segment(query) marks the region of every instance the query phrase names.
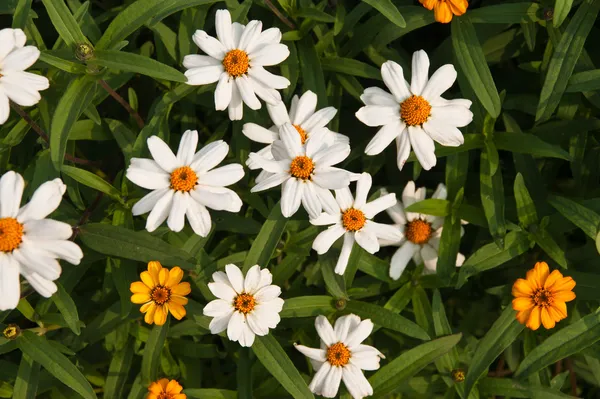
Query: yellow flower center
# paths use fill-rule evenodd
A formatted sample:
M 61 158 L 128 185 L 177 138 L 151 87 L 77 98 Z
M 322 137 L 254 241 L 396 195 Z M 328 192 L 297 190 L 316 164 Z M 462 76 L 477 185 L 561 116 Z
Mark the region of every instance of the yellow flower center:
M 151 299 L 158 305 L 162 305 L 168 302 L 169 302 L 171 295 L 171 291 L 169 288 L 159 285 L 152 290 L 151 295 Z
M 400 104 L 400 111 L 401 117 L 407 125 L 412 126 L 421 125 L 426 122 L 431 112 L 431 106 L 427 100 L 420 96 L 413 95 L 404 101 Z
M 173 399 L 174 397 L 174 395 L 170 393 L 165 392 L 161 392 L 158 396 L 157 399 Z
M 194 188 L 198 181 L 198 177 L 194 171 L 188 166 L 184 166 L 176 169 L 172 172 L 170 178 L 171 188 L 176 191 L 180 191 L 189 192 Z
M 11 339 L 9 340 L 16 339 L 21 333 L 21 331 L 19 327 L 15 324 L 10 324 L 3 330 L 3 334 L 6 339 Z
M 432 233 L 432 229 L 431 224 L 421 219 L 415 219 L 406 225 L 405 233 L 405 237 L 411 242 L 415 244 L 424 244 L 428 242 L 430 238 Z
M 22 242 L 23 232 L 23 225 L 13 218 L 2 218 L 0 221 L 0 251 L 7 253 L 10 252 L 19 247 Z
M 234 77 L 238 77 L 242 75 L 246 74 L 249 68 L 249 62 L 248 55 L 244 50 L 235 49 L 228 52 L 223 59 L 222 63 L 226 71 L 230 76 Z
M 546 307 L 551 306 L 554 300 L 553 296 L 551 292 L 542 288 L 535 290 L 532 296 L 532 298 L 536 306 L 541 307 Z
M 242 293 L 237 296 L 234 300 L 234 308 L 238 311 L 244 314 L 250 313 L 254 308 L 256 304 L 255 298 L 251 295 L 246 293 Z
M 309 179 L 315 168 L 314 163 L 310 157 L 304 156 L 298 156 L 293 159 L 290 165 L 290 174 L 294 177 L 300 179 L 305 180 Z
M 343 212 L 342 216 L 342 220 L 344 228 L 348 231 L 354 232 L 360 230 L 365 224 L 366 218 L 363 212 L 354 208 L 350 208 Z
M 343 343 L 339 342 L 328 347 L 326 355 L 327 361 L 333 366 L 343 366 L 349 363 L 351 352 Z
M 293 125 L 293 126 L 297 131 L 300 136 L 302 145 L 303 143 L 304 145 L 306 141 L 308 137 L 308 136 L 304 129 L 301 128 L 300 125 Z

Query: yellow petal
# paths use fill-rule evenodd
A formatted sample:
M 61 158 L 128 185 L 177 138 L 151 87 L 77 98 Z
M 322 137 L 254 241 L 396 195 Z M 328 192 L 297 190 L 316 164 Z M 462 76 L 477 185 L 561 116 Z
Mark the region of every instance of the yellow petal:
M 453 15 L 448 4 L 445 2 L 439 2 L 435 5 L 434 10 L 435 21 L 442 23 L 447 23 L 451 22 Z
M 534 289 L 528 280 L 522 279 L 518 278 L 513 285 L 512 290 L 512 295 L 516 297 L 530 297 L 533 295 Z
M 151 290 L 147 285 L 140 281 L 137 281 L 130 284 L 130 291 L 135 294 L 150 294 Z
M 184 283 L 180 283 L 171 289 L 172 290 L 172 294 L 182 296 L 188 295 L 191 291 L 191 287 L 189 283 L 187 282 L 182 282 Z
M 535 331 L 536 330 L 540 327 L 541 323 L 541 312 L 539 307 L 534 307 L 531 311 L 529 318 L 527 322 L 526 327 L 530 328 L 530 329 Z
M 178 394 L 174 396 L 173 399 L 187 399 L 187 396 L 184 394 Z
M 548 308 L 542 308 L 541 311 L 541 319 L 542 323 L 546 329 L 549 329 L 554 328 L 555 324 L 555 320 L 551 317 L 547 309 Z
M 153 324 L 154 320 L 154 316 L 157 308 L 156 304 L 153 302 L 151 302 L 151 306 L 148 308 L 146 313 L 145 314 L 144 321 L 148 324 L 150 325 Z
M 468 1 L 466 0 L 450 0 L 450 7 L 453 14 L 458 16 L 462 15 L 466 12 L 468 5 Z
M 162 386 L 157 382 L 152 382 L 148 388 L 149 392 L 158 395 L 163 392 Z
M 150 274 L 153 281 L 156 285 L 158 284 L 159 280 L 158 276 L 161 269 L 162 269 L 162 265 L 157 261 L 152 261 L 148 263 L 148 271 Z
M 519 311 L 516 316 L 517 320 L 522 324 L 526 324 L 529 318 L 532 309 L 528 309 L 528 310 Z
M 169 310 L 172 315 L 178 320 L 180 320 L 186 315 L 186 311 L 184 307 L 182 305 L 175 303 L 171 302 L 170 304 L 169 302 Z
M 548 287 L 549 290 L 554 292 L 561 291 L 571 291 L 576 286 L 576 282 L 570 277 L 563 277 L 555 282 L 552 286 Z
M 173 303 L 181 305 L 187 305 L 188 301 L 189 300 L 185 297 L 177 295 L 172 295 L 170 299 L 170 303 Z
M 555 283 L 559 280 L 563 278 L 563 275 L 557 270 L 553 270 L 548 277 L 545 282 L 544 287 L 546 289 L 548 289 Z
M 155 306 L 155 302 L 154 304 L 153 300 L 142 305 L 141 309 L 140 307 L 140 312 L 142 313 L 146 313 L 151 306 Z
M 513 309 L 519 311 L 523 311 L 531 308 L 535 306 L 535 304 L 531 298 L 525 297 L 518 297 L 514 299 L 513 299 L 512 303 Z
M 559 321 L 567 317 L 567 308 L 565 303 L 563 302 L 557 302 L 555 301 L 549 308 L 550 315 L 552 316 L 554 320 L 558 322 Z
M 140 294 L 133 294 L 131 297 L 131 302 L 135 304 L 143 304 L 152 300 L 149 294 L 144 294 L 138 293 Z
M 165 286 L 167 279 L 168 281 L 169 274 L 169 270 L 165 268 L 161 269 L 158 276 L 160 285 Z
M 175 286 L 180 282 L 183 277 L 184 273 L 180 267 L 174 266 L 169 272 L 169 276 L 165 286 L 169 288 L 171 288 Z
M 158 283 L 158 280 L 154 281 L 150 272 L 146 271 L 143 271 L 140 275 L 142 282 L 151 289 L 155 287 Z
M 164 392 L 166 392 L 169 381 L 167 378 L 163 378 L 158 381 L 158 382 L 161 386 Z
M 165 305 L 161 306 L 156 306 L 156 311 L 154 315 L 154 323 L 157 325 L 162 325 L 166 322 L 167 314 L 168 310 Z
M 545 282 L 549 275 L 549 268 L 547 263 L 545 262 L 537 262 L 534 267 L 533 272 L 534 270 L 533 276 L 535 276 L 536 286 L 540 288 L 544 287 Z M 528 279 L 529 281 L 529 277 L 528 275 Z
M 146 399 L 157 399 L 160 397 L 156 394 L 152 393 L 148 393 L 146 397 Z
M 179 394 L 182 390 L 183 389 L 181 385 L 175 380 L 171 380 L 168 384 L 166 390 L 166 392 L 173 395 L 174 394 Z
M 555 302 L 568 302 L 574 300 L 576 296 L 574 292 L 570 291 L 559 291 L 554 293 L 553 297 Z
M 431 10 L 433 9 L 435 5 L 439 0 L 419 0 L 420 2 L 426 9 Z

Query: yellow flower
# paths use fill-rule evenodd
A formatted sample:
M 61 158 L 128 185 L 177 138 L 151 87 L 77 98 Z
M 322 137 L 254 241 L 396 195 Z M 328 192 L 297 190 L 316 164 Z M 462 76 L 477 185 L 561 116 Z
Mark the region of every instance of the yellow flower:
M 183 388 L 176 380 L 169 381 L 166 377 L 155 382 L 152 382 L 148 388 L 149 393 L 145 399 L 187 399 L 187 395 L 180 393 Z
M 163 325 L 166 321 L 169 311 L 176 319 L 180 320 L 187 314 L 184 305 L 188 304 L 188 299 L 184 297 L 191 292 L 190 284 L 186 282 L 180 283 L 183 276 L 183 271 L 178 267 L 173 267 L 171 270 L 163 268 L 159 261 L 152 261 L 148 263 L 148 271 L 144 271 L 140 275 L 142 281 L 133 282 L 130 286 L 130 290 L 133 294 L 130 300 L 136 304 L 144 304 L 139 310 L 145 314 L 145 322 L 149 324 Z
M 557 322 L 567 317 L 567 311 L 566 302 L 572 301 L 577 295 L 572 291 L 576 284 L 572 277 L 564 277 L 557 269 L 550 273 L 548 265 L 544 262 L 537 262 L 534 268 L 528 271 L 525 279 L 519 279 L 513 284 L 512 293 L 515 298 L 512 302 L 513 309 L 518 311 L 516 317 L 519 322 L 532 330 L 537 330 L 541 324 L 547 329 L 553 328 Z
M 458 16 L 462 15 L 466 12 L 468 5 L 468 0 L 419 0 L 422 5 L 429 10 L 434 10 L 434 14 L 436 22 L 445 23 L 449 23 L 452 19 L 454 15 Z

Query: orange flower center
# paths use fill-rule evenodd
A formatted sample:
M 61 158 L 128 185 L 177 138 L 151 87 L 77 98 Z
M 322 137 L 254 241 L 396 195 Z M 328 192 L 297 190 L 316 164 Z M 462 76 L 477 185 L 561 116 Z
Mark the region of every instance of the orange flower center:
M 315 168 L 314 163 L 310 157 L 304 156 L 298 156 L 293 159 L 290 165 L 290 174 L 294 177 L 300 179 L 305 180 L 309 179 Z
M 354 208 L 350 208 L 343 212 L 342 216 L 342 220 L 344 228 L 348 231 L 354 232 L 360 230 L 365 224 L 366 218 L 363 212 Z
M 222 63 L 226 71 L 230 76 L 234 77 L 238 77 L 242 75 L 246 74 L 249 68 L 249 62 L 248 55 L 244 50 L 235 49 L 228 52 L 223 59 Z
M 405 237 L 411 242 L 418 245 L 424 244 L 428 242 L 430 238 L 432 233 L 432 229 L 431 224 L 421 219 L 415 219 L 407 224 L 405 231 Z
M 2 218 L 0 221 L 0 251 L 7 253 L 10 252 L 19 247 L 22 242 L 23 232 L 23 225 L 13 218 Z
M 158 396 L 157 398 L 160 399 L 172 399 L 174 398 L 174 394 L 169 393 L 165 392 L 161 392 Z
M 168 302 L 169 302 L 171 295 L 171 291 L 169 288 L 159 285 L 152 290 L 151 295 L 151 299 L 158 305 L 162 305 Z
M 302 145 L 303 143 L 304 145 L 306 141 L 308 137 L 308 136 L 304 129 L 301 128 L 300 125 L 293 125 L 293 126 L 297 131 L 300 136 Z
M 255 307 L 256 303 L 255 299 L 252 295 L 245 293 L 240 293 L 234 300 L 234 308 L 238 311 L 244 314 L 250 313 Z
M 188 192 L 192 190 L 198 182 L 198 177 L 194 171 L 188 166 L 184 166 L 176 169 L 172 172 L 170 178 L 171 188 L 176 191 L 181 191 Z
M 541 307 L 546 307 L 551 306 L 554 300 L 554 299 L 552 294 L 553 293 L 545 289 L 541 288 L 533 292 L 532 298 L 536 306 Z
M 431 112 L 431 106 L 427 100 L 420 96 L 413 95 L 401 103 L 400 107 L 400 111 L 401 117 L 407 125 L 412 126 L 421 125 L 426 122 Z
M 328 347 L 326 355 L 327 361 L 333 366 L 343 366 L 349 363 L 351 352 L 343 343 L 339 342 Z

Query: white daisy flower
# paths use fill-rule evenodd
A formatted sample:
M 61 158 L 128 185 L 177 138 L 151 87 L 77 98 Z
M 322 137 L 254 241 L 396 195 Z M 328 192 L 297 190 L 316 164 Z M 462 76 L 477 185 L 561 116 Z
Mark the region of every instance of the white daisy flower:
M 321 341 L 320 349 L 295 344 L 296 349 L 309 358 L 316 373 L 308 387 L 312 392 L 323 397 L 332 398 L 337 395 L 342 379 L 351 396 L 355 399 L 360 399 L 373 394 L 373 389 L 361 370 L 377 370 L 380 366 L 380 360 L 386 357 L 374 347 L 361 344 L 371 333 L 373 329 L 373 323 L 369 319 L 361 321 L 357 315 L 351 314 L 337 319 L 333 328 L 325 316 L 318 316 L 315 321 L 315 326 Z
M 266 102 L 274 105 L 282 100 L 277 89 L 287 88 L 290 84 L 288 79 L 268 72 L 264 67 L 276 65 L 285 60 L 290 54 L 288 47 L 281 43 L 281 31 L 277 28 L 272 28 L 262 31 L 262 21 L 252 20 L 245 26 L 238 23 L 232 23 L 229 11 L 220 9 L 216 13 L 216 31 L 218 39 L 210 36 L 203 30 L 197 30 L 193 36 L 193 42 L 208 55 L 188 55 L 184 57 L 183 64 L 188 69 L 185 73 L 188 85 L 203 85 L 218 82 L 215 93 L 215 110 L 229 110 L 230 120 L 242 120 L 244 103 L 253 110 L 261 109 L 261 104 L 257 96 Z
M 386 210 L 394 222 L 396 227 L 404 236 L 399 240 L 380 239 L 380 246 L 393 245 L 400 247 L 391 258 L 390 277 L 395 280 L 399 279 L 411 258 L 417 264 L 424 263 L 424 273 L 435 273 L 437 265 L 439 245 L 445 217 L 441 217 L 411 212 L 405 212 L 405 208 L 417 202 L 424 200 L 426 195 L 426 187 L 415 190 L 415 182 L 411 181 L 406 185 L 402 195 L 402 205 L 400 202 Z M 447 199 L 446 187 L 440 183 L 431 198 L 438 199 Z M 457 267 L 461 266 L 465 259 L 465 255 L 458 253 L 456 263 Z M 461 235 L 465 232 L 461 226 Z M 382 194 L 388 193 L 382 189 Z
M 336 190 L 336 200 L 338 205 L 335 213 L 322 213 L 319 217 L 309 220 L 314 226 L 331 225 L 328 229 L 322 232 L 315 238 L 312 247 L 319 254 L 324 254 L 329 250 L 335 241 L 344 236 L 343 246 L 335 268 L 336 273 L 342 275 L 346 269 L 352 248 L 355 242 L 371 254 L 376 253 L 380 248 L 378 240 L 383 239 L 394 242 L 400 240 L 404 237 L 398 228 L 392 225 L 381 224 L 370 220 L 377 214 L 395 205 L 397 201 L 395 194 L 387 194 L 367 203 L 367 197 L 372 184 L 371 174 L 362 173 L 357 181 L 356 198 L 354 198 L 348 187 Z
M 189 130 L 183 133 L 176 156 L 167 144 L 157 136 L 148 137 L 147 144 L 153 159 L 132 158 L 126 175 L 129 180 L 141 187 L 152 190 L 132 207 L 133 216 L 150 212 L 145 227 L 150 233 L 166 220 L 169 228 L 176 232 L 183 230 L 186 217 L 195 233 L 203 237 L 209 234 L 211 227 L 211 216 L 206 208 L 222 211 L 239 212 L 242 205 L 240 197 L 233 191 L 225 187 L 239 181 L 245 175 L 241 164 L 230 164 L 216 168 L 227 156 L 229 149 L 228 144 L 221 140 L 210 143 L 197 152 L 198 132 Z
M 5 28 L 0 31 L 0 125 L 6 122 L 8 118 L 10 109 L 9 100 L 22 106 L 31 106 L 37 104 L 41 98 L 39 91 L 47 89 L 49 86 L 48 78 L 24 71 L 33 65 L 39 57 L 40 51 L 34 46 L 25 46 L 26 40 L 26 34 L 20 29 Z
M 366 155 L 378 155 L 396 138 L 397 148 L 397 166 L 401 170 L 410 154 L 411 146 L 424 170 L 430 170 L 436 163 L 434 140 L 445 146 L 458 146 L 464 143 L 464 138 L 458 127 L 464 127 L 472 121 L 473 115 L 470 109 L 471 101 L 464 99 L 446 100 L 440 96 L 452 86 L 457 76 L 454 66 L 450 64 L 443 65 L 428 80 L 429 64 L 428 56 L 422 49 L 413 53 L 411 85 L 404 79 L 402 67 L 393 61 L 386 61 L 381 68 L 382 77 L 391 94 L 377 87 L 367 88 L 361 96 L 364 106 L 356 113 L 356 117 L 368 126 L 383 126 L 365 148 Z
M 299 208 L 301 203 L 312 219 L 319 216 L 323 209 L 328 212 L 334 213 L 338 207 L 333 194 L 328 190 L 335 189 L 340 189 L 348 186 L 353 176 L 351 172 L 331 166 L 342 162 L 350 153 L 350 147 L 348 143 L 339 142 L 327 147 L 319 137 L 314 137 L 303 145 L 300 135 L 291 123 L 284 123 L 280 129 L 280 139 L 273 142 L 272 149 L 273 161 L 254 153 L 249 154 L 249 161 L 269 174 L 252 188 L 250 192 L 258 192 L 282 184 L 281 206 L 282 214 L 286 217 L 291 217 Z
M 10 171 L 0 178 L 0 311 L 16 308 L 20 298 L 20 290 L 19 273 L 23 275 L 34 289 L 43 296 L 49 298 L 57 291 L 57 287 L 53 281 L 59 278 L 62 269 L 57 259 L 63 259 L 74 265 L 79 264 L 83 256 L 80 247 L 68 239 L 73 235 L 70 224 L 45 218 L 58 207 L 67 188 L 59 178 L 44 183 L 35 191 L 29 203 L 20 208 L 24 185 L 24 180 L 20 174 Z
M 267 335 L 270 329 L 275 329 L 280 320 L 280 314 L 285 300 L 279 297 L 281 293 L 280 287 L 272 284 L 272 275 L 268 269 L 262 269 L 257 265 L 251 267 L 244 278 L 240 269 L 232 263 L 225 266 L 225 272 L 220 271 L 213 273 L 213 282 L 208 284 L 209 289 L 218 299 L 211 301 L 204 307 L 203 312 L 205 316 L 213 317 L 210 323 L 209 327 L 212 334 L 218 334 L 226 330 L 228 338 L 232 341 L 238 341 L 241 346 L 248 347 L 252 346 L 256 335 L 261 336 Z

